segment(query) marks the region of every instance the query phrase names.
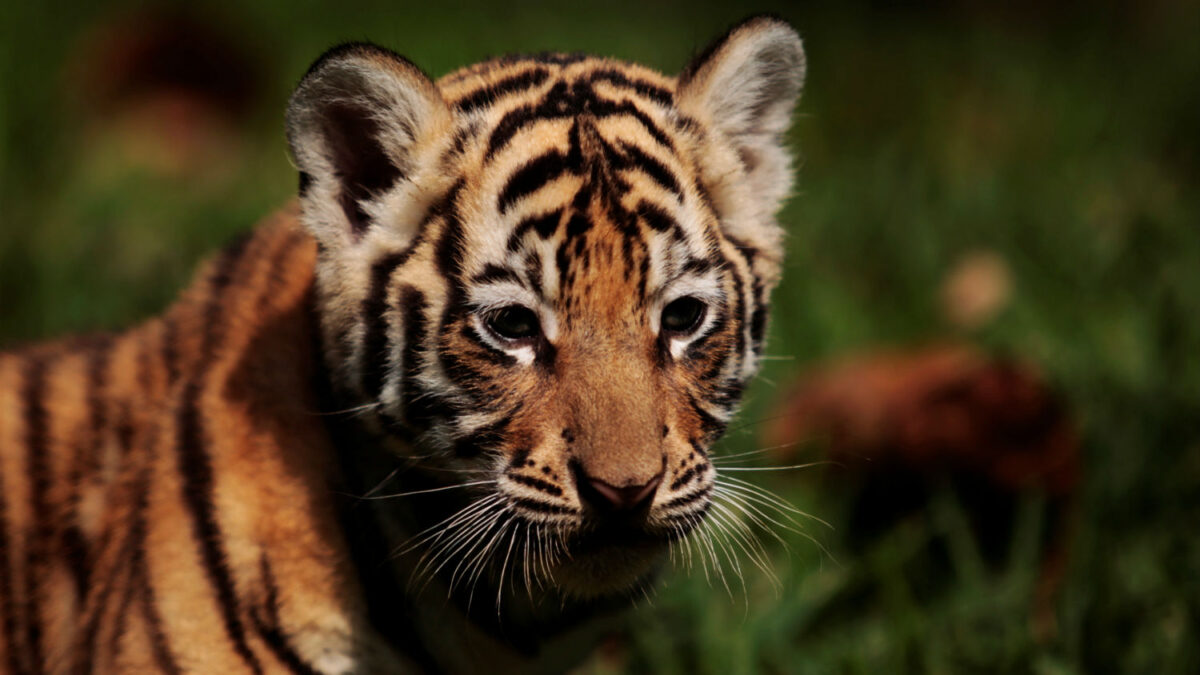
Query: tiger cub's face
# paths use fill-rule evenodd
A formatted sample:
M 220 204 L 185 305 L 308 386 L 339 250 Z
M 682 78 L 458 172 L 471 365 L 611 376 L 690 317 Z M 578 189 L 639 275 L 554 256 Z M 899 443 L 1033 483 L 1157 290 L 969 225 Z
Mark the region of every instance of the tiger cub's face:
M 803 54 L 796 32 L 779 20 L 758 18 L 733 29 L 675 78 L 613 60 L 563 55 L 503 59 L 465 68 L 434 83 L 404 59 L 374 46 L 348 44 L 321 57 L 300 84 L 289 107 L 289 141 L 301 174 L 302 219 L 319 242 L 318 299 L 327 356 L 340 390 L 421 466 L 453 469 L 471 483 L 461 511 L 445 521 L 430 547 L 454 541 L 457 548 L 431 554 L 505 560 L 515 547 L 535 576 L 577 595 L 603 594 L 629 587 L 645 576 L 666 545 L 702 522 L 716 477 L 707 452 L 732 416 L 762 347 L 767 297 L 777 278 L 782 244 L 774 215 L 790 186 L 789 158 L 781 144 L 803 76 Z

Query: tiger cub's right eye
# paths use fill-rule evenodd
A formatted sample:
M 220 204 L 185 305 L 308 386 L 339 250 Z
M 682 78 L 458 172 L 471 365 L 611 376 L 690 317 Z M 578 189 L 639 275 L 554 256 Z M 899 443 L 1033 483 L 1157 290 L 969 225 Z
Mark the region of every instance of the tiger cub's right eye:
M 540 331 L 540 323 L 537 315 L 529 308 L 518 305 L 511 305 L 491 312 L 485 317 L 485 322 L 489 329 L 500 337 L 511 340 L 518 340 L 536 337 Z
M 669 303 L 663 310 L 661 320 L 663 332 L 679 335 L 687 334 L 696 329 L 704 315 L 707 306 L 700 300 L 690 296 L 683 296 Z

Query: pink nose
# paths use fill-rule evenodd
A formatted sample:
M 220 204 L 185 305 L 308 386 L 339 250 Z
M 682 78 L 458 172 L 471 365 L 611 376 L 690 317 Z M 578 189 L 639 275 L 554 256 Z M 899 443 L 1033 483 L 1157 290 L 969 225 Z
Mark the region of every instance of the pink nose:
M 632 512 L 648 505 L 663 476 L 662 471 L 647 482 L 639 485 L 615 486 L 601 480 L 588 476 L 580 469 L 576 475 L 576 481 L 581 498 L 597 510 L 609 512 Z

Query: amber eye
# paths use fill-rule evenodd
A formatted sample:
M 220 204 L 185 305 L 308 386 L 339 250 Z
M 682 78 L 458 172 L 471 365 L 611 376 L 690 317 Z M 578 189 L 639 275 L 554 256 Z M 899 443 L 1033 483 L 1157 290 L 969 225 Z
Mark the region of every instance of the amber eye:
M 695 330 L 704 316 L 706 305 L 697 298 L 690 296 L 683 296 L 671 302 L 663 309 L 661 323 L 663 332 L 678 334 L 686 334 Z
M 540 323 L 536 314 L 528 308 L 518 305 L 510 305 L 491 312 L 487 315 L 485 321 L 488 328 L 502 338 L 513 340 L 520 340 L 537 336 L 540 330 Z

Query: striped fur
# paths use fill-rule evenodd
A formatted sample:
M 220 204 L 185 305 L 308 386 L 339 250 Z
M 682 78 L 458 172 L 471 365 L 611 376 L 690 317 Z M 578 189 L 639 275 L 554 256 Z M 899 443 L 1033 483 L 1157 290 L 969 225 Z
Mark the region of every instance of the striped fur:
M 123 334 L 65 341 L 0 355 L 0 661 L 5 672 L 474 672 L 554 672 L 567 667 L 623 598 L 649 581 L 668 546 L 704 519 L 716 475 L 707 450 L 727 426 L 762 350 L 768 296 L 779 275 L 782 234 L 773 216 L 790 187 L 789 157 L 780 143 L 803 77 L 803 55 L 794 30 L 776 19 L 756 17 L 734 28 L 675 78 L 627 63 L 578 55 L 508 57 L 468 67 L 433 82 L 406 60 L 375 46 L 355 44 L 329 51 L 306 74 L 288 106 L 288 137 L 301 175 L 300 200 L 218 255 L 167 313 Z

